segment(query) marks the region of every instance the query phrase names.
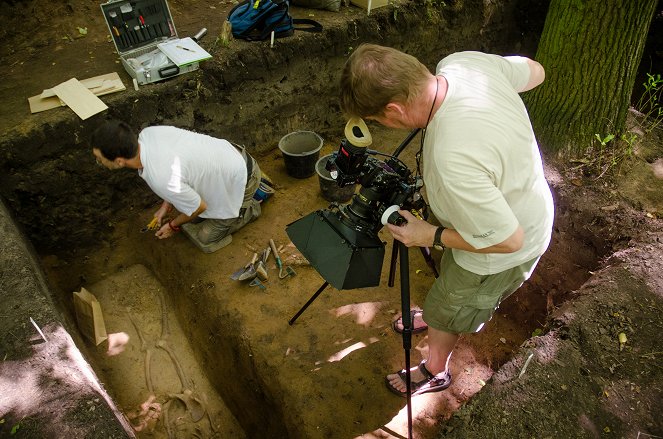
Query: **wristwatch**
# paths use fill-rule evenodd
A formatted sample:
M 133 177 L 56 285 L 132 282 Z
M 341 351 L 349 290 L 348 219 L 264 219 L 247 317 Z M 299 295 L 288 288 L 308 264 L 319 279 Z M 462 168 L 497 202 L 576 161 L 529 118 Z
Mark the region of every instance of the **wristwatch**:
M 445 245 L 442 243 L 441 238 L 442 233 L 445 229 L 445 227 L 441 226 L 436 229 L 434 237 L 433 246 L 435 249 L 441 251 L 445 249 Z

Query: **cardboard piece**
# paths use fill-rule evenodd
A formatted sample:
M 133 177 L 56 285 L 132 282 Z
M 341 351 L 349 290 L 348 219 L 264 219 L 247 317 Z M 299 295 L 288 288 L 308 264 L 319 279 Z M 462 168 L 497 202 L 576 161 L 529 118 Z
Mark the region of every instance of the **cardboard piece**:
M 125 90 L 126 88 L 116 71 L 111 73 L 97 76 L 79 81 L 96 96 L 100 96 L 116 92 Z M 67 105 L 60 100 L 52 89 L 46 89 L 39 95 L 28 98 L 30 108 L 32 114 Z
M 101 100 L 75 78 L 69 80 L 60 84 L 53 88 L 57 96 L 69 106 L 80 118 L 84 120 L 109 108 Z
M 106 330 L 101 307 L 95 296 L 82 287 L 80 292 L 73 292 L 73 297 L 76 317 L 79 329 L 84 336 L 89 339 L 97 345 L 105 341 L 108 337 Z

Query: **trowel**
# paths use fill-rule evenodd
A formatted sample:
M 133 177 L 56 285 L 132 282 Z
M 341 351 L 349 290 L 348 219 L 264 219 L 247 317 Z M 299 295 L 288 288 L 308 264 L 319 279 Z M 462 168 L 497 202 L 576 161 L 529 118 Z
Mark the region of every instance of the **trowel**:
M 279 255 L 275 244 L 273 240 L 274 239 L 270 239 L 269 243 L 273 253 L 276 260 L 277 266 L 279 270 L 279 279 L 283 279 L 289 276 L 293 276 L 296 274 L 295 270 L 288 266 L 284 267 Z
M 257 253 L 254 252 L 252 260 L 247 264 L 243 267 L 235 272 L 229 277 L 234 280 L 245 280 L 256 276 L 255 267 L 255 263 L 257 259 Z
M 256 267 L 256 274 L 258 278 L 262 281 L 266 281 L 268 279 L 268 275 L 266 265 L 269 256 L 271 251 L 271 247 L 267 247 L 263 252 L 261 257 L 258 261 Z

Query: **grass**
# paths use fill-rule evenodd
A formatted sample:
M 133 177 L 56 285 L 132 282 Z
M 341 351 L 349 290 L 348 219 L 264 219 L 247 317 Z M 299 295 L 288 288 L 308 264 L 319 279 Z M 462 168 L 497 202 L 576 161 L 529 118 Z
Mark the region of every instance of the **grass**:
M 598 180 L 604 176 L 620 172 L 624 163 L 633 158 L 637 145 L 643 137 L 661 125 L 663 118 L 663 106 L 662 102 L 663 88 L 663 79 L 660 74 L 653 74 L 647 73 L 647 80 L 643 83 L 644 91 L 633 108 L 638 116 L 639 126 L 620 134 L 612 133 L 601 134 L 595 133 L 590 146 L 585 151 L 582 157 L 571 160 L 572 163 L 579 163 L 574 169 L 581 170 L 584 175 L 593 177 Z

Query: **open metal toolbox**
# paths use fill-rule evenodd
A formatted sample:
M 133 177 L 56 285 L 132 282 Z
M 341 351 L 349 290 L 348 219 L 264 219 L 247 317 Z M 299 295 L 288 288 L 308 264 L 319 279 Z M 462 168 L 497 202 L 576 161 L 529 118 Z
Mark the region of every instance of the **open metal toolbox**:
M 178 66 L 173 62 L 156 46 L 160 43 L 179 38 L 166 0 L 112 0 L 100 5 L 118 54 L 127 73 L 141 85 L 152 83 L 185 73 L 196 70 L 200 67 L 197 62 L 183 66 Z

